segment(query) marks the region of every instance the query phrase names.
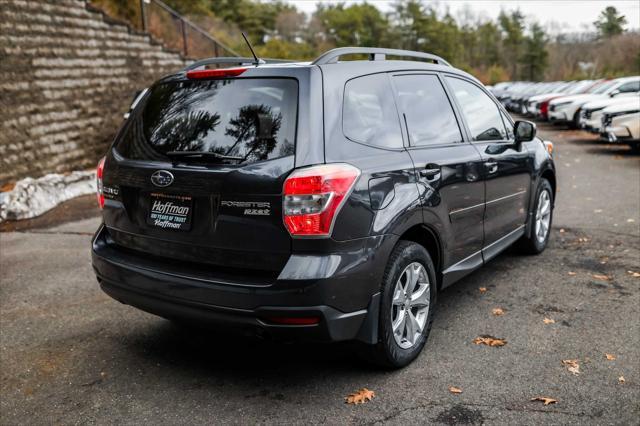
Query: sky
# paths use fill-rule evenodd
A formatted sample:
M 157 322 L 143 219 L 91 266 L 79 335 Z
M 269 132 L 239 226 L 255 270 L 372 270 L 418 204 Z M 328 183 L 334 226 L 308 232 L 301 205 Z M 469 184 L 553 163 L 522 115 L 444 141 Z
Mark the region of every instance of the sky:
M 455 19 L 462 15 L 463 11 L 467 8 L 477 15 L 492 19 L 496 18 L 502 9 L 509 10 L 518 8 L 523 12 L 530 22 L 538 22 L 554 33 L 566 33 L 588 31 L 593 31 L 593 23 L 604 8 L 608 6 L 613 6 L 628 19 L 627 29 L 640 29 L 640 0 L 624 0 L 610 1 L 588 0 L 523 0 L 438 0 L 429 3 L 437 3 L 442 10 L 448 8 Z M 315 10 L 316 0 L 286 0 L 305 13 L 311 13 Z M 394 0 L 368 0 L 368 3 L 375 5 L 384 12 L 390 11 Z M 323 3 L 339 3 L 342 1 L 330 0 L 322 0 Z M 348 3 L 359 3 L 363 0 L 349 0 L 341 2 Z

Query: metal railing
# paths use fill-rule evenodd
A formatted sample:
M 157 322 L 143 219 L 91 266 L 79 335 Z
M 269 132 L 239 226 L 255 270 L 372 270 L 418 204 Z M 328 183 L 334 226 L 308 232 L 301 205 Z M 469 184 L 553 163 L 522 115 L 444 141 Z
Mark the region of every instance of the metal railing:
M 199 58 L 225 56 L 240 56 L 238 53 L 218 40 L 207 32 L 161 1 L 157 0 L 139 0 L 142 30 L 151 34 L 162 41 L 168 47 L 182 52 L 185 57 L 194 58 Z

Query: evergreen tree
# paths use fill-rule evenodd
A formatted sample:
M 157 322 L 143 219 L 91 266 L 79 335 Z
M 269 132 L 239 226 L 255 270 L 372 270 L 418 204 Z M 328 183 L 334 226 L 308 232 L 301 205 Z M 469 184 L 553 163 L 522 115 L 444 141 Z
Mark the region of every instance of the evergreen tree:
M 327 39 L 339 47 L 344 46 L 381 46 L 385 44 L 389 28 L 387 18 L 382 14 L 378 8 L 368 3 L 358 4 L 353 4 L 347 7 L 342 3 L 335 5 L 325 5 L 318 3 L 317 9 L 313 17 L 318 20 L 326 30 L 326 35 Z
M 606 38 L 623 33 L 625 31 L 624 27 L 627 23 L 626 17 L 619 14 L 616 8 L 612 6 L 607 7 L 599 14 L 599 19 L 593 23 L 601 36 Z
M 522 71 L 522 77 L 532 81 L 542 80 L 544 76 L 544 72 L 548 63 L 548 53 L 546 49 L 547 39 L 546 35 L 542 27 L 539 24 L 535 23 L 530 26 L 530 35 L 526 39 L 525 43 L 526 49 L 521 59 Z
M 520 77 L 518 64 L 523 52 L 525 46 L 524 27 L 524 16 L 518 9 L 509 13 L 502 11 L 498 18 L 499 24 L 504 36 L 503 42 L 504 50 L 503 60 L 513 79 Z

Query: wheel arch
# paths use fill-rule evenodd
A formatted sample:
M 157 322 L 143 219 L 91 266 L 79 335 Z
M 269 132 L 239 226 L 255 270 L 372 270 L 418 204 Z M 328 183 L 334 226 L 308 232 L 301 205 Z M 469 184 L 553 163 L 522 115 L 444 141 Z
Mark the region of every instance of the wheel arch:
M 557 184 L 555 172 L 550 168 L 546 168 L 541 174 L 541 178 L 548 180 L 552 188 L 553 194 L 552 193 L 553 197 L 554 204 L 555 204 L 556 192 L 557 188 Z
M 441 240 L 436 230 L 425 224 L 419 224 L 413 226 L 408 229 L 400 236 L 399 240 L 405 240 L 414 242 L 423 246 L 429 254 L 434 264 L 436 271 L 435 271 L 438 283 L 438 289 L 440 289 L 442 284 L 443 249 Z

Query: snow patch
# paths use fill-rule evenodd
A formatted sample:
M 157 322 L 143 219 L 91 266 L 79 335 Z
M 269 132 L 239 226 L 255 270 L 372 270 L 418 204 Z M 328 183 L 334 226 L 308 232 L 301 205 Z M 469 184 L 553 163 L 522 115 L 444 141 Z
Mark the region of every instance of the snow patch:
M 19 220 L 32 218 L 42 214 L 63 202 L 82 195 L 96 194 L 96 176 L 94 171 L 75 171 L 68 174 L 49 174 L 37 179 L 27 178 L 18 181 L 11 191 L 0 193 L 0 222 L 7 220 Z

